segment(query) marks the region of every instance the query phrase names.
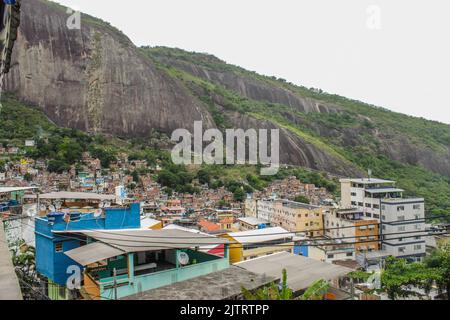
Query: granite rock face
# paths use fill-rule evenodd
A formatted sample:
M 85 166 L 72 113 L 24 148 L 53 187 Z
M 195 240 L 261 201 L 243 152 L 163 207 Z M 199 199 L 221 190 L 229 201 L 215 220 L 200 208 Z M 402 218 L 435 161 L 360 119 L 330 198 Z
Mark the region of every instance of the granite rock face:
M 217 127 L 213 111 L 189 85 L 167 72 L 166 66 L 181 70 L 193 76 L 225 88 L 246 99 L 286 106 L 297 112 L 330 115 L 343 111 L 338 106 L 305 97 L 283 85 L 276 85 L 244 70 L 230 72 L 222 61 L 185 61 L 168 56 L 151 58 L 138 48 L 121 32 L 104 21 L 82 14 L 81 19 L 81 29 L 71 29 L 66 25 L 71 14 L 66 8 L 44 0 L 22 0 L 22 14 L 18 37 L 14 50 L 11 68 L 5 82 L 5 90 L 13 94 L 21 101 L 40 109 L 55 123 L 60 126 L 74 128 L 93 133 L 104 133 L 127 137 L 145 137 L 155 130 L 171 135 L 175 129 L 186 128 L 192 132 L 195 121 L 203 121 L 204 129 Z M 279 128 L 281 132 L 281 163 L 299 165 L 344 176 L 363 176 L 362 169 L 318 144 L 314 144 L 283 128 Z M 445 146 L 438 151 L 423 148 L 407 137 L 383 136 L 383 132 L 374 132 L 373 136 L 378 140 L 382 153 L 394 160 L 421 166 L 450 177 L 450 147 Z M 364 145 L 361 133 L 353 130 L 343 131 L 326 127 L 318 122 L 311 126 L 321 138 L 338 137 L 344 146 Z M 224 109 L 220 110 L 235 128 L 278 128 L 272 122 Z M 286 120 L 297 123 L 293 113 L 286 112 Z M 220 95 L 214 103 L 221 108 Z M 220 68 L 206 68 L 205 64 L 216 65 Z
M 64 8 L 41 0 L 24 0 L 22 6 L 22 21 L 13 57 L 12 69 L 6 80 L 6 91 L 13 93 L 21 100 L 36 106 L 45 112 L 48 117 L 58 125 L 75 128 L 90 132 L 105 132 L 125 136 L 145 135 L 153 129 L 170 132 L 178 128 L 192 128 L 194 120 L 203 120 L 206 126 L 214 126 L 210 116 L 205 110 L 201 103 L 192 97 L 182 84 L 157 69 L 150 60 L 142 56 L 137 48 L 122 34 L 111 27 L 90 17 L 83 15 L 81 19 L 81 30 L 71 30 L 66 26 L 69 15 Z

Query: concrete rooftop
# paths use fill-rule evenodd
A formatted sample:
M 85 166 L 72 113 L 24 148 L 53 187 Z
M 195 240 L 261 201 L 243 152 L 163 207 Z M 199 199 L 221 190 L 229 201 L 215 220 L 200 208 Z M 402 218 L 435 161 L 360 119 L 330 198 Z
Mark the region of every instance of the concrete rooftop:
M 151 290 L 138 294 L 124 298 L 123 300 L 186 300 L 190 301 L 197 300 L 230 300 L 241 294 L 243 287 L 249 290 L 257 289 L 277 280 L 275 277 L 268 277 L 264 275 L 259 275 L 237 267 L 231 266 L 230 268 L 186 281 L 180 282 L 167 286 Z

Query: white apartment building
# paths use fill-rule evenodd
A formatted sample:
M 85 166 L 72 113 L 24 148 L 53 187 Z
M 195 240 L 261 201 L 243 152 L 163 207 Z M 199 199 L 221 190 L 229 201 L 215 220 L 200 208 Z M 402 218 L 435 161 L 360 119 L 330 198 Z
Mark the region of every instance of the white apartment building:
M 257 201 L 257 218 L 265 220 L 272 223 L 272 219 L 276 209 L 275 208 L 275 204 L 276 200 L 268 199 L 270 200 L 261 200 Z
M 371 218 L 380 219 L 380 200 L 383 199 L 392 199 L 390 198 L 398 199 L 403 197 L 404 190 L 395 187 L 396 182 L 394 181 L 378 179 L 341 179 L 341 207 L 345 209 L 356 208 L 365 214 L 365 218 Z
M 361 179 L 341 179 L 341 207 L 347 209 L 354 208 L 362 212 L 365 219 L 372 219 L 376 220 L 380 223 L 382 244 L 382 249 L 396 257 L 404 257 L 413 260 L 425 256 L 426 249 L 425 242 L 425 204 L 424 199 L 411 199 L 403 198 L 403 190 L 396 187 L 396 182 L 394 181 L 371 178 L 365 178 Z M 418 234 L 413 232 L 418 230 Z
M 385 199 L 381 201 L 381 231 L 383 239 L 382 246 L 382 250 L 393 256 L 407 258 L 411 260 L 417 260 L 425 256 L 426 250 L 426 238 L 425 209 L 425 203 L 423 198 L 415 199 Z

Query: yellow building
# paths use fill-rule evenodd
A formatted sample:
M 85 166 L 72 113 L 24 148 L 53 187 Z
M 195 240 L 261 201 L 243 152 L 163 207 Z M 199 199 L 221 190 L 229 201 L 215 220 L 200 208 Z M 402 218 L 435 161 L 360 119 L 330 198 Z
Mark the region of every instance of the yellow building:
M 323 219 L 324 209 L 321 207 L 285 200 L 278 200 L 273 202 L 273 211 L 270 223 L 275 226 L 279 226 L 291 232 L 299 233 L 301 232 L 306 233 L 307 236 L 312 237 L 317 237 L 323 235 Z
M 280 252 L 292 252 L 294 248 L 294 242 L 293 240 L 295 235 L 280 227 L 270 228 L 225 234 L 219 236 L 230 241 L 229 249 L 230 263 L 234 264 L 243 261 Z
M 250 217 L 257 218 L 258 214 L 257 211 L 257 207 L 258 205 L 257 200 L 249 198 L 247 200 L 246 198 L 244 209 L 245 217 Z

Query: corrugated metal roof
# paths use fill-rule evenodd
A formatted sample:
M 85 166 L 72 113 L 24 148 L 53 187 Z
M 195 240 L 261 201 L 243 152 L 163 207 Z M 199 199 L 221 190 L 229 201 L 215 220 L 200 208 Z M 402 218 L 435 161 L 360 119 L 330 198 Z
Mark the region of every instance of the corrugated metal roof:
M 192 233 L 198 234 L 211 237 L 215 237 L 200 231 L 199 230 L 191 229 L 179 226 L 174 224 L 171 224 L 163 228 L 163 230 L 179 230 L 187 232 Z M 209 250 L 217 248 L 218 245 L 216 244 L 214 244 L 212 245 L 201 246 L 200 248 L 200 251 L 209 251 Z
M 211 236 L 207 236 L 179 230 L 149 230 L 138 229 L 131 230 L 77 231 L 73 231 L 73 233 L 80 233 L 128 253 L 135 252 L 157 251 L 161 250 L 178 249 L 200 247 L 207 245 L 214 245 L 227 244 L 230 242 L 225 239 Z
M 280 227 L 269 228 L 240 232 L 232 233 L 228 234 L 237 241 L 242 244 L 253 243 L 258 243 L 279 240 L 287 238 L 292 238 L 296 235 L 294 233 L 290 233 L 286 230 Z
M 322 279 L 329 281 L 345 275 L 353 271 L 352 269 L 327 263 L 297 255 L 295 255 L 285 252 L 284 252 L 250 260 L 236 264 L 239 267 L 255 273 L 280 278 L 282 274 L 282 270 L 286 268 L 287 274 L 287 279 L 288 285 L 292 290 L 297 291 L 304 290 L 310 286 L 316 281 Z
M 41 199 L 70 199 L 91 200 L 100 200 L 98 201 L 107 200 L 114 200 L 116 199 L 115 195 L 109 195 L 92 193 L 74 192 L 55 192 L 51 193 L 43 194 L 39 195 L 40 200 Z
M 256 226 L 262 224 L 266 224 L 270 223 L 266 220 L 253 217 L 246 217 L 242 218 L 239 218 L 238 220 L 251 225 Z
M 22 191 L 26 191 L 38 189 L 37 187 L 0 187 L 0 194 L 5 193 L 17 192 Z
M 87 265 L 107 259 L 125 254 L 126 252 L 106 244 L 99 242 L 89 244 L 73 250 L 64 253 L 78 263 L 83 266 L 87 266 Z

